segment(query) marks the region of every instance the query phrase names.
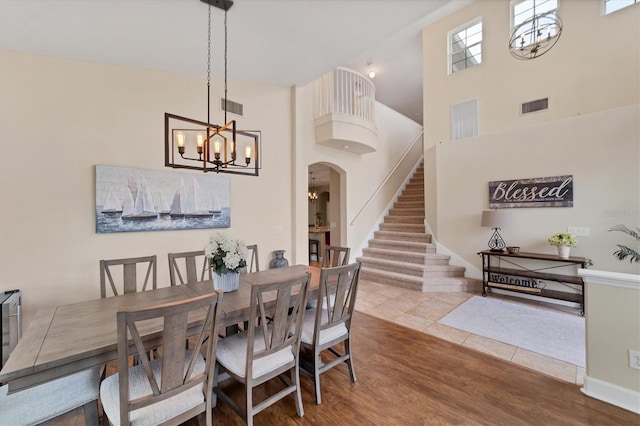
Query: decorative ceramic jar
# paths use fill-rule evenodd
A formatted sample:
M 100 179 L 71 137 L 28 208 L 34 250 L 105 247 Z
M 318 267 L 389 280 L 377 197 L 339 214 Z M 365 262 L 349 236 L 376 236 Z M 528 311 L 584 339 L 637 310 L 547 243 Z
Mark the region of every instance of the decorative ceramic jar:
M 269 265 L 270 269 L 288 267 L 289 263 L 287 259 L 283 257 L 285 252 L 285 250 L 276 250 L 272 253 L 274 253 L 274 258 L 271 260 Z
M 239 277 L 241 275 L 237 272 L 229 272 L 225 274 L 219 274 L 213 271 L 213 286 L 214 290 L 221 290 L 224 292 L 231 292 L 237 290 L 239 286 Z
M 558 251 L 558 255 L 562 258 L 569 258 L 570 254 L 570 248 L 572 247 L 567 246 L 559 245 L 561 246 L 557 246 Z

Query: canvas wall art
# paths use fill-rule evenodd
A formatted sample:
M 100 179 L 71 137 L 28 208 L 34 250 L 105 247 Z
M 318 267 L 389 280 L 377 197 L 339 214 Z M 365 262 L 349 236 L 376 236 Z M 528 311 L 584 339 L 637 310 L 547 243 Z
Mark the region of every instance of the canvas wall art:
M 216 175 L 178 173 L 103 165 L 96 165 L 95 195 L 96 233 L 178 230 L 187 229 L 230 228 L 230 179 Z

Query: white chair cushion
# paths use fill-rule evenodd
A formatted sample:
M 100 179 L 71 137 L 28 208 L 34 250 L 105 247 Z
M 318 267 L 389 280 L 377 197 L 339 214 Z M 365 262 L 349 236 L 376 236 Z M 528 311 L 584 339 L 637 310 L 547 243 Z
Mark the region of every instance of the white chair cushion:
M 302 342 L 309 345 L 313 344 L 313 338 L 314 334 L 316 309 L 307 309 L 304 316 L 301 337 Z M 322 345 L 333 340 L 348 335 L 348 330 L 344 323 L 341 323 L 321 331 L 319 338 L 319 345 Z M 322 318 L 323 324 L 327 322 L 328 315 L 326 310 L 322 310 Z M 292 333 L 295 330 L 291 330 Z
M 7 396 L 8 389 L 7 385 L 0 387 L 0 425 L 10 425 L 15 426 L 36 424 L 49 420 L 83 405 L 97 399 L 100 380 L 100 367 L 86 370 L 27 389 Z
M 152 405 L 135 410 L 130 413 L 130 421 L 131 425 L 147 426 L 156 425 L 187 411 L 204 402 L 204 396 L 202 386 L 194 386 L 189 390 Z M 100 387 L 100 396 L 104 411 L 112 425 L 120 425 L 119 390 L 119 375 L 115 374 L 105 378 Z M 145 395 L 152 395 L 152 390 L 142 365 L 138 365 L 129 369 L 129 378 L 130 400 L 136 399 Z M 158 358 L 151 361 L 152 371 L 160 387 L 161 385 L 161 366 L 162 358 Z M 202 373 L 206 365 L 202 355 L 198 352 L 192 375 L 192 377 Z M 188 349 L 185 361 L 184 373 L 186 373 L 191 352 Z
M 247 375 L 245 370 L 246 366 L 247 340 L 248 333 L 246 331 L 219 340 L 216 352 L 216 360 L 226 369 L 236 375 L 243 378 Z M 267 373 L 275 370 L 291 362 L 295 361 L 291 347 L 286 347 L 279 351 L 262 358 L 254 360 L 253 366 L 252 379 L 257 378 Z M 254 343 L 254 352 L 260 351 L 265 349 L 264 339 L 260 328 L 256 328 Z

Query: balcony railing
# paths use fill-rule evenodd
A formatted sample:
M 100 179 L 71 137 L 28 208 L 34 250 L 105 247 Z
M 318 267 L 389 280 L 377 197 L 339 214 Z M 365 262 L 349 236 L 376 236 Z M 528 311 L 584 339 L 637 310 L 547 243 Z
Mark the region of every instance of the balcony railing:
M 371 80 L 358 72 L 345 68 L 336 68 L 316 81 L 314 99 L 315 103 L 314 110 L 316 121 L 316 143 L 324 145 L 357 153 L 375 152 L 377 143 L 377 132 L 374 115 L 375 105 L 375 87 Z

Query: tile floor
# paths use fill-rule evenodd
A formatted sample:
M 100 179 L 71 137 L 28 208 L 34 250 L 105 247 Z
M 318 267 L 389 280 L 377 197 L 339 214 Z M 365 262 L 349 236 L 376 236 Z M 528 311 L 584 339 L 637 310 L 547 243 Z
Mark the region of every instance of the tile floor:
M 377 317 L 397 323 L 508 361 L 518 364 L 568 382 L 583 386 L 584 368 L 517 347 L 440 324 L 437 321 L 477 293 L 444 292 L 424 293 L 377 283 L 365 280 L 360 280 L 355 310 Z M 490 297 L 503 297 L 518 303 L 522 303 L 542 309 L 560 310 L 579 315 L 578 309 L 493 293 Z

